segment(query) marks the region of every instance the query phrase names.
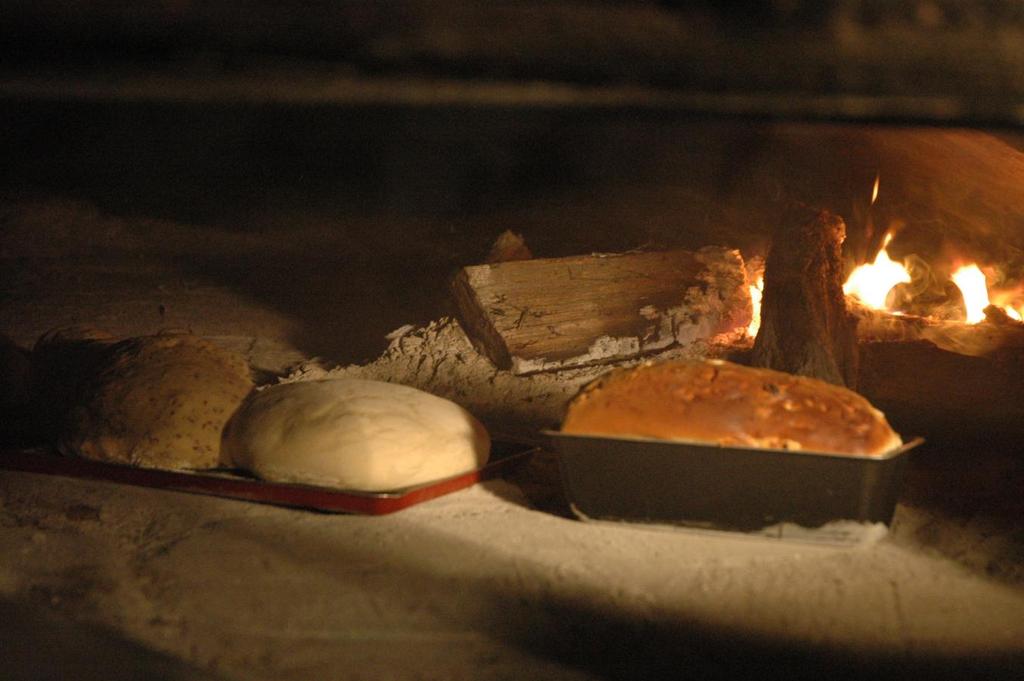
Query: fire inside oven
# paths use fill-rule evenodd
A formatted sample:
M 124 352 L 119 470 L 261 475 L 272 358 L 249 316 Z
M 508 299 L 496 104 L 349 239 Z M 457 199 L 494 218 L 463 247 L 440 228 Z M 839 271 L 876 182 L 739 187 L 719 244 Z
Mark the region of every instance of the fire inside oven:
M 742 9 L 654 2 L 309 8 L 290 13 L 256 4 L 141 4 L 136 10 L 23 5 L 0 25 L 9 61 L 0 71 L 0 324 L 3 370 L 0 482 L 0 633 L 13 642 L 15 678 L 83 678 L 101 656 L 128 673 L 173 667 L 183 678 L 646 678 L 729 675 L 1004 677 L 1024 662 L 1024 540 L 1021 536 L 1024 416 L 1024 94 L 1020 11 L 1000 3 L 745 3 Z M 670 365 L 715 377 L 703 419 L 739 422 L 724 376 L 767 399 L 814 379 L 814 397 L 749 408 L 760 429 L 709 442 L 672 442 L 635 429 L 618 434 L 560 432 L 569 409 L 618 380 Z M 330 436 L 377 443 L 397 432 L 378 471 L 302 458 L 326 439 L 324 421 L 356 417 Z M 885 424 L 878 451 L 817 451 L 800 439 L 835 432 L 862 439 Z M 170 431 L 156 428 L 165 401 L 184 415 Z M 651 399 L 618 407 L 644 416 L 663 407 Z M 842 415 L 809 417 L 835 396 Z M 693 386 L 672 385 L 671 400 L 692 400 Z M 306 463 L 282 465 L 274 445 Z

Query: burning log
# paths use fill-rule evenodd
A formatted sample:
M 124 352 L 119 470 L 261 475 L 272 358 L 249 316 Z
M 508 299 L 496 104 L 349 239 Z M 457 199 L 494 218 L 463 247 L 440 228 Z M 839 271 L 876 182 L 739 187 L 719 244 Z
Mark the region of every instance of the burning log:
M 841 218 L 826 211 L 814 211 L 805 207 L 797 207 L 787 215 L 774 234 L 772 247 L 766 262 L 760 328 L 755 341 L 752 359 L 754 365 L 817 378 L 836 384 L 855 388 L 857 376 L 857 350 L 856 319 L 848 313 L 842 288 L 843 276 L 841 249 L 845 234 L 845 224 Z
M 1002 446 L 1017 443 L 1024 434 L 1024 324 L 1008 318 L 1001 309 L 993 307 L 986 310 L 987 320 L 977 324 L 873 310 L 851 300 L 851 309 L 858 319 L 859 355 L 858 391 L 884 412 L 896 429 L 906 435 L 920 435 L 937 442 Z
M 860 344 L 859 391 L 885 413 L 895 428 L 905 434 L 922 435 L 936 441 L 962 441 L 983 442 L 993 445 L 1016 444 L 1024 434 L 1024 349 L 992 357 L 969 356 L 945 350 L 926 340 L 913 341 L 871 342 Z
M 860 343 L 905 343 L 917 341 L 927 341 L 940 349 L 966 356 L 996 358 L 1002 356 L 1024 355 L 1024 324 L 1009 318 L 1003 310 L 992 306 L 986 309 L 986 321 L 976 324 L 903 314 L 893 314 L 853 304 L 853 310 L 858 320 L 857 332 Z
M 464 267 L 452 283 L 459 320 L 475 347 L 498 367 L 522 374 L 627 359 L 662 350 L 676 344 L 685 345 L 745 327 L 751 319 L 751 305 L 742 258 L 737 251 L 709 246 L 699 251 L 648 252 L 526 260 Z

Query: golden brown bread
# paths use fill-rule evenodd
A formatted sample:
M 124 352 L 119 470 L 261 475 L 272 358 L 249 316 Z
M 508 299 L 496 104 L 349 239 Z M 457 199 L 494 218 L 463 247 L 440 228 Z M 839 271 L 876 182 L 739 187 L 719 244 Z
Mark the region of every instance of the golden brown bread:
M 752 368 L 718 360 L 647 363 L 634 368 L 614 370 L 589 385 L 571 402 L 561 430 L 567 433 L 643 437 L 735 446 L 788 449 L 851 455 L 880 456 L 902 445 L 900 438 L 888 424 L 883 414 L 856 392 L 818 380 L 766 369 Z
M 203 339 L 186 333 L 162 333 L 107 344 L 95 370 L 81 382 L 58 446 L 62 451 L 92 459 L 161 469 L 204 469 L 221 465 L 221 437 L 224 425 L 253 387 L 248 365 L 244 358 L 222 349 Z

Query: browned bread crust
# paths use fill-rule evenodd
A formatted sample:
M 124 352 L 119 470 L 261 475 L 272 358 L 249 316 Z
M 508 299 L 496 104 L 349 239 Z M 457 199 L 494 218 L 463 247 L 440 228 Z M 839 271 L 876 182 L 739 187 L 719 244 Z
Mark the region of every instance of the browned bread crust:
M 185 333 L 162 333 L 157 335 L 134 338 L 106 345 L 98 369 L 84 380 L 76 402 L 70 410 L 66 426 L 58 445 L 63 452 L 97 460 L 152 468 L 175 469 L 204 469 L 222 465 L 220 446 L 224 425 L 253 387 L 248 365 L 245 359 L 198 337 Z
M 766 369 L 747 367 L 718 360 L 647 363 L 634 368 L 614 370 L 589 385 L 571 402 L 561 430 L 566 433 L 645 437 L 732 446 L 787 449 L 850 455 L 880 456 L 899 447 L 902 443 L 881 412 L 854 391 L 817 380 Z

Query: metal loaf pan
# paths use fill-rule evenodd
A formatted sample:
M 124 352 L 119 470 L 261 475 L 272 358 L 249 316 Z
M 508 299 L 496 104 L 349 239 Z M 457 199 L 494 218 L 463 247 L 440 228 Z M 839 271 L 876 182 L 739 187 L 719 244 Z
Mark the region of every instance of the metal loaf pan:
M 608 437 L 548 432 L 557 453 L 565 492 L 574 512 L 582 519 L 624 521 L 748 533 L 780 538 L 841 543 L 860 542 L 869 530 L 883 533 L 893 516 L 909 451 L 922 442 L 919 438 L 881 457 L 846 456 L 802 451 L 730 447 L 629 437 Z

